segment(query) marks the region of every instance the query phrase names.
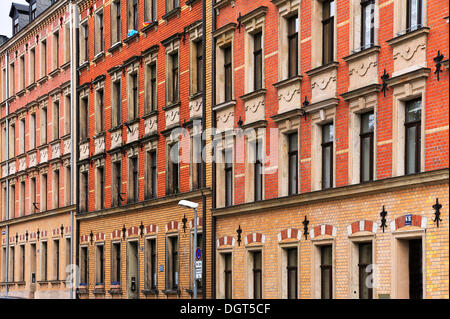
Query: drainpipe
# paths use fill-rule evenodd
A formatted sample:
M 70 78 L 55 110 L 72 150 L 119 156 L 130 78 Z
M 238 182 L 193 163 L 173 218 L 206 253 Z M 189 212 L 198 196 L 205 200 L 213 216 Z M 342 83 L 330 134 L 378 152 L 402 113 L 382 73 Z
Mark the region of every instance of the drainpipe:
M 6 108 L 6 136 L 5 140 L 6 144 L 6 177 L 7 175 L 6 184 L 6 221 L 10 220 L 9 219 L 9 175 L 9 121 L 8 117 L 9 113 L 9 100 L 8 102 L 9 96 L 9 53 L 10 52 L 6 51 L 6 65 L 5 86 Z M 5 282 L 9 283 L 9 225 L 6 225 L 6 245 L 5 268 Z M 6 296 L 8 296 L 8 285 L 6 285 Z
M 202 43 L 203 41 L 202 50 L 202 56 L 204 57 L 202 60 L 202 70 L 203 74 L 202 79 L 203 83 L 202 84 L 202 102 L 203 106 L 202 113 L 202 129 L 204 133 L 206 130 L 206 106 L 207 108 L 206 99 L 206 65 L 207 67 L 206 58 L 206 34 L 207 30 L 206 25 L 206 1 L 202 1 Z M 207 258 L 206 243 L 207 232 L 206 223 L 206 215 L 207 211 L 206 206 L 207 202 L 202 190 L 202 212 L 203 216 L 202 221 L 202 226 L 203 242 L 202 246 L 203 256 L 202 282 L 202 298 L 206 300 L 206 293 L 207 295 L 206 286 L 206 256 Z M 206 188 L 206 162 L 203 162 L 203 156 L 200 157 L 203 163 L 202 168 L 202 188 Z M 202 144 L 201 149 L 204 150 L 205 148 L 206 142 L 202 137 L 201 142 Z
M 214 129 L 216 126 L 216 112 L 214 111 L 212 106 L 216 104 L 216 77 L 215 79 L 216 71 L 216 44 L 212 34 L 213 34 L 216 28 L 216 16 L 214 6 L 216 4 L 216 0 L 212 0 L 212 30 L 211 34 L 212 40 L 212 76 L 211 80 L 212 90 L 212 97 L 211 99 L 212 103 L 211 107 L 212 111 L 212 115 L 211 122 Z M 215 299 L 216 297 L 216 218 L 212 216 L 212 279 L 212 298 Z M 214 159 L 212 162 L 212 208 L 214 209 L 216 206 L 216 164 Z
M 73 11 L 73 5 L 71 1 L 68 8 L 70 17 L 70 60 L 71 58 L 70 67 L 71 99 L 71 105 L 70 110 L 71 118 L 71 125 L 70 129 L 71 139 L 71 147 L 72 149 L 70 161 L 71 161 L 71 170 L 70 183 L 71 187 L 70 198 L 70 205 L 72 206 L 74 203 L 74 195 L 73 197 L 75 187 L 74 186 L 74 172 L 76 171 L 74 163 L 74 151 L 75 153 L 74 144 L 74 127 L 75 123 L 74 118 L 74 101 L 76 97 L 76 94 L 74 94 L 74 80 L 75 72 L 74 67 L 76 67 L 76 64 L 74 64 L 74 47 L 73 43 L 75 38 L 73 34 L 74 30 L 74 23 L 75 15 Z M 70 260 L 72 276 L 71 279 L 70 299 L 74 299 L 74 287 L 77 281 L 77 277 L 73 275 L 74 270 L 75 270 L 73 257 L 74 241 L 74 210 L 72 209 L 70 213 L 71 232 L 70 236 L 71 240 L 70 255 Z

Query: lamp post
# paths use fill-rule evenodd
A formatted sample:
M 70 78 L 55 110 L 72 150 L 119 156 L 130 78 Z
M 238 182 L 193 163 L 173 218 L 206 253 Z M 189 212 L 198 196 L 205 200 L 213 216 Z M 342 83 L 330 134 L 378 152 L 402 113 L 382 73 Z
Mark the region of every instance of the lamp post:
M 178 204 L 178 205 L 189 208 L 194 209 L 194 239 L 192 255 L 193 257 L 192 267 L 193 271 L 193 298 L 197 300 L 197 281 L 195 273 L 196 265 L 196 260 L 197 238 L 197 213 L 198 203 L 196 203 L 189 201 L 185 200 L 181 200 Z

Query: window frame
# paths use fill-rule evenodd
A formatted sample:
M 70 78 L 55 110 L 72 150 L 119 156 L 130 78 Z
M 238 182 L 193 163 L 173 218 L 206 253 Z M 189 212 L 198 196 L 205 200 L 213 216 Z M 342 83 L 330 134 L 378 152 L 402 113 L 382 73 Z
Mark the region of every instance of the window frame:
M 364 132 L 363 127 L 363 117 L 371 114 L 375 117 L 374 111 L 369 111 L 360 115 L 361 119 L 360 132 L 359 137 L 360 135 L 360 183 L 373 181 L 374 177 L 373 171 L 374 169 L 374 125 L 371 131 Z M 364 162 L 364 154 L 363 141 L 368 138 L 369 140 L 370 151 L 369 158 L 369 180 L 364 180 L 364 171 L 365 167 Z
M 422 112 L 423 104 L 422 97 L 409 100 L 405 102 L 405 121 L 404 125 L 405 129 L 405 175 L 420 173 L 421 171 L 421 143 L 422 135 L 421 137 L 422 119 Z M 408 145 L 408 140 L 411 128 L 415 128 L 416 131 L 415 136 L 415 156 L 414 154 L 415 161 L 415 165 L 414 172 L 408 172 L 408 168 L 409 160 L 408 161 L 410 151 Z M 417 102 L 415 101 L 420 101 L 421 111 L 419 120 L 412 121 L 408 121 L 407 118 L 408 106 L 412 103 Z
M 323 124 L 321 128 L 322 132 L 322 141 L 321 145 L 322 157 L 322 190 L 326 189 L 333 188 L 333 170 L 334 158 L 333 160 L 334 154 L 334 124 L 332 121 L 331 123 L 327 123 Z M 325 161 L 325 157 L 326 149 L 330 149 L 330 157 L 328 165 L 330 165 L 329 169 L 330 173 L 329 180 L 330 178 L 330 185 L 327 187 L 325 184 L 325 164 L 327 164 Z M 331 126 L 329 130 L 333 130 L 333 138 L 331 141 L 325 142 L 324 139 L 324 131 L 326 126 Z
M 334 31 L 335 25 L 335 0 L 325 0 L 321 2 L 322 8 L 322 16 L 321 20 L 322 26 L 322 65 L 326 65 L 334 61 L 334 37 L 335 29 Z M 329 5 L 329 15 L 327 18 L 325 15 L 325 6 Z M 329 38 L 325 37 L 326 32 L 326 28 L 329 28 Z M 326 44 L 329 44 L 327 52 L 326 50 Z M 330 10 L 333 9 L 333 12 Z M 330 5 L 333 4 L 333 6 Z

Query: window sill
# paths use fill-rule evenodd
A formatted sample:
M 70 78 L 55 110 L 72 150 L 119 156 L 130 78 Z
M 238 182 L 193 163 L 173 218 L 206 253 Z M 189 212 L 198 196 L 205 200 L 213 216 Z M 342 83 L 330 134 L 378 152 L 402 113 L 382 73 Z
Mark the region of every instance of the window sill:
M 244 101 L 244 102 L 260 96 L 265 95 L 267 90 L 265 88 L 261 88 L 261 89 L 256 90 L 252 92 L 247 93 L 239 97 Z
M 93 139 L 97 139 L 98 138 L 103 137 L 107 134 L 106 133 L 105 131 L 100 131 L 102 132 L 95 133 L 97 134 L 93 136 Z
M 296 82 L 301 82 L 303 77 L 301 75 L 297 75 L 292 77 L 291 77 L 277 82 L 272 84 L 273 86 L 274 87 L 278 89 L 279 88 L 284 87 Z
M 120 284 L 118 285 L 112 285 L 111 283 L 111 287 L 109 291 L 107 292 L 111 295 L 119 295 L 123 294 L 123 292 L 120 286 Z
M 106 293 L 104 288 L 94 288 L 93 293 L 94 294 L 104 294 Z
M 171 19 L 176 16 L 178 17 L 180 16 L 181 8 L 182 7 L 177 7 L 168 12 L 164 15 L 163 14 L 162 19 L 166 21 L 167 22 Z
M 194 93 L 191 95 L 190 94 L 189 100 L 192 101 L 197 99 L 203 95 L 203 92 L 201 91 Z
M 428 34 L 430 30 L 430 27 L 424 26 L 421 27 L 414 30 L 405 30 L 398 33 L 397 33 L 395 37 L 391 39 L 386 41 L 390 46 L 394 46 L 405 41 L 411 40 L 419 36 L 426 34 Z
M 51 280 L 50 283 L 52 286 L 59 285 L 64 281 L 60 280 Z
M 162 110 L 167 111 L 171 110 L 172 109 L 181 105 L 181 103 L 182 102 L 178 101 L 176 102 L 175 102 L 168 104 L 162 108 Z
M 27 90 L 23 89 L 21 90 L 16 93 L 17 97 L 21 97 L 22 96 L 27 92 L 25 91 Z
M 87 288 L 83 287 L 84 288 L 77 288 L 77 293 L 80 295 L 85 294 L 89 294 L 89 292 Z
M 48 80 L 48 76 L 46 75 L 42 77 L 38 80 L 37 81 L 38 84 L 41 85 Z
M 380 50 L 380 46 L 371 46 L 371 47 L 363 49 L 363 50 L 356 51 L 349 55 L 343 58 L 344 61 L 348 63 L 352 62 L 353 61 L 362 57 L 365 57 L 373 53 L 378 53 Z
M 113 127 L 108 130 L 109 133 L 116 132 L 114 131 L 120 130 L 124 127 L 123 126 L 122 124 L 118 125 L 117 125 Z
M 138 116 L 137 118 L 129 120 L 123 123 L 125 126 L 129 126 L 134 125 L 134 124 L 139 123 L 140 119 Z
M 104 58 L 105 54 L 104 51 L 99 52 L 101 53 L 96 54 L 94 58 L 93 57 L 93 62 L 96 63 L 97 63 Z
M 79 142 L 79 145 L 81 145 L 89 142 L 90 140 L 90 138 L 88 137 L 83 139 L 82 138 Z
M 200 0 L 187 0 L 185 3 L 185 5 L 192 7 L 195 3 L 199 1 Z
M 62 66 L 61 64 L 61 69 L 65 70 L 65 69 L 69 68 L 69 67 L 71 64 L 70 58 L 69 61 L 65 62 Z
M 159 291 L 160 290 L 154 289 L 145 289 L 142 291 L 144 295 L 158 295 Z
M 340 63 L 335 61 L 324 65 L 311 69 L 305 73 L 310 77 L 310 78 L 319 74 L 330 71 L 332 69 L 337 69 L 339 64 Z
M 116 51 L 120 48 L 122 47 L 122 41 L 118 41 L 120 42 L 117 42 L 110 47 L 111 48 L 107 50 L 109 51 L 107 52 L 112 53 Z
M 142 119 L 146 119 L 153 116 L 158 115 L 158 111 L 156 109 L 154 110 L 153 110 L 144 114 L 142 117 Z
M 169 289 L 167 290 L 162 290 L 162 292 L 166 295 L 180 295 L 181 293 L 180 289 Z
M 85 62 L 81 63 L 77 70 L 80 71 L 81 71 L 88 66 L 89 66 L 89 61 L 83 61 Z
M 24 281 L 23 281 L 16 282 L 16 285 L 19 286 L 25 286 L 26 284 L 26 282 Z
M 138 39 L 139 37 L 139 32 L 133 35 L 128 37 L 124 40 L 122 41 L 126 44 L 129 45 L 131 41 L 132 42 L 134 39 Z
M 214 9 L 218 10 L 219 9 L 228 5 L 231 4 L 232 7 L 234 7 L 234 4 L 235 0 L 220 0 L 216 2 L 214 6 Z
M 186 291 L 191 297 L 193 294 L 193 289 L 186 289 Z M 197 291 L 198 294 L 202 294 L 203 293 L 203 289 L 202 288 L 198 288 Z
M 229 100 L 231 101 L 226 101 L 218 104 L 213 107 L 213 110 L 216 111 L 222 110 L 227 108 L 230 107 L 234 107 L 236 105 L 236 101 L 234 100 Z
M 31 83 L 30 85 L 28 85 L 26 89 L 29 91 L 33 90 L 37 85 L 36 82 Z
M 51 77 L 54 77 L 59 74 L 61 70 L 58 68 L 55 69 L 49 73 L 50 78 Z
M 150 24 L 146 26 L 141 29 L 140 31 L 144 33 L 147 33 L 149 30 L 154 29 L 156 30 L 156 28 L 158 25 L 158 21 L 153 21 L 149 23 Z
M 49 281 L 38 281 L 36 282 L 40 285 L 48 285 L 49 283 Z

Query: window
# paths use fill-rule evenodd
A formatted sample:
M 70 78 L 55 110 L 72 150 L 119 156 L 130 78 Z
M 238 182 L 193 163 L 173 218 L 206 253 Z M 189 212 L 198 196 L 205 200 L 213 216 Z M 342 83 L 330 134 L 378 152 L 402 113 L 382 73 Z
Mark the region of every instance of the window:
M 196 53 L 195 60 L 195 64 L 196 86 L 196 90 L 195 90 L 197 93 L 202 92 L 203 86 L 203 45 L 202 41 L 199 41 L 195 42 L 195 55 Z
M 41 77 L 43 77 L 47 75 L 47 44 L 46 40 L 43 40 L 41 43 L 41 51 L 40 53 L 41 57 L 41 61 L 40 65 L 41 69 Z
M 138 30 L 138 0 L 126 0 L 128 1 L 127 6 L 127 22 L 128 30 Z
M 223 48 L 224 63 L 224 83 L 225 101 L 231 101 L 232 99 L 232 53 L 231 46 L 228 46 Z
M 335 5 L 334 0 L 325 0 L 322 4 L 322 35 L 323 39 L 322 54 L 322 64 L 324 65 L 329 63 L 334 60 L 334 23 Z
M 332 245 L 325 245 L 320 247 L 321 255 L 321 267 L 320 265 L 321 273 L 321 299 L 332 299 L 333 294 L 332 293 Z
M 289 182 L 288 191 L 288 195 L 297 194 L 298 190 L 298 133 L 294 133 L 289 135 L 288 136 L 288 170 L 289 168 L 288 175 Z
M 71 265 L 71 240 L 70 238 L 66 238 L 65 241 L 65 258 L 64 273 L 66 273 L 67 267 Z
M 11 246 L 9 250 L 9 265 L 8 282 L 14 282 L 15 278 L 15 247 L 13 246 Z
M 72 185 L 71 176 L 72 174 L 70 165 L 68 165 L 64 167 L 64 205 L 67 206 L 68 206 L 72 204 L 71 200 L 72 189 Z
M 225 206 L 231 206 L 233 201 L 233 155 L 232 150 L 231 148 L 224 150 L 225 168 Z
M 129 104 L 128 102 L 128 121 L 133 120 L 137 118 L 138 116 L 138 104 L 139 102 L 138 97 L 139 99 L 138 92 L 138 77 L 137 73 L 133 73 L 129 75 L 129 87 L 131 91 L 129 92 L 131 95 L 131 100 Z
M 36 17 L 36 2 L 32 4 L 31 5 L 31 9 L 30 20 L 34 20 Z
M 179 166 L 180 162 L 179 149 L 179 142 L 169 146 L 168 166 L 169 170 L 168 179 L 168 194 L 174 194 L 179 193 Z
M 20 58 L 19 66 L 20 74 L 19 81 L 20 79 L 20 90 L 24 90 L 25 88 L 25 55 L 22 55 Z
M 24 153 L 25 149 L 25 118 L 24 118 L 20 120 L 19 125 L 19 154 L 20 154 Z
M 30 55 L 29 70 L 30 80 L 29 78 L 29 83 L 32 84 L 35 82 L 36 78 L 35 79 L 36 71 L 36 53 L 35 48 L 31 48 L 33 49 L 30 49 Z
M 88 282 L 88 273 L 89 269 L 88 264 L 88 247 L 81 247 L 80 250 L 80 284 L 87 284 Z
M 111 11 L 111 44 L 113 45 L 117 43 L 121 42 L 121 2 L 120 0 L 116 0 L 112 2 Z
M 42 109 L 41 107 L 40 118 L 41 125 L 40 129 L 41 145 L 46 144 L 47 142 L 47 108 L 43 107 Z
M 40 254 L 41 258 L 40 259 L 40 271 L 41 269 L 40 276 L 40 280 L 43 281 L 47 281 L 48 279 L 48 274 L 47 255 L 47 243 L 46 241 L 41 243 L 41 247 Z
M 53 140 L 55 140 L 59 138 L 60 136 L 59 128 L 60 112 L 60 108 L 59 101 L 55 101 L 53 104 L 53 118 L 52 122 L 53 130 Z
M 97 168 L 97 185 L 96 189 L 97 195 L 97 203 L 96 207 L 99 211 L 100 210 L 104 209 L 105 195 L 105 176 L 104 167 L 101 166 Z
M 412 31 L 422 26 L 422 0 L 406 0 L 407 2 L 407 23 L 406 28 L 407 26 L 407 31 Z
M 298 293 L 297 289 L 298 275 L 298 255 L 297 248 L 290 248 L 286 250 L 287 256 L 287 298 L 290 299 L 297 299 Z
M 120 125 L 122 120 L 120 119 L 122 118 L 121 113 L 122 98 L 121 87 L 121 82 L 119 79 L 118 81 L 114 81 L 112 87 L 112 127 L 114 128 Z
M 26 263 L 25 258 L 25 245 L 20 245 L 20 250 L 19 261 L 20 259 L 19 268 L 20 266 L 19 272 L 20 276 L 19 281 L 21 282 L 25 282 L 25 267 Z
M 334 127 L 332 123 L 328 124 L 322 125 L 322 189 L 331 188 L 333 185 L 333 133 Z
M 102 245 L 96 245 L 95 249 L 95 256 L 96 260 L 95 265 L 95 285 L 103 285 L 105 281 L 103 280 L 105 279 L 104 274 L 104 246 Z
M 114 242 L 116 243 L 112 243 L 111 262 L 112 262 L 111 275 L 111 284 L 115 284 L 116 285 L 120 284 L 121 280 L 121 243 L 119 242 Z
M 147 152 L 147 156 L 146 181 L 146 199 L 155 198 L 157 197 L 157 161 L 156 150 L 152 150 L 152 151 Z
M 298 15 L 293 16 L 288 18 L 288 78 L 298 75 L 298 32 L 299 28 L 298 19 Z
M 70 22 L 67 22 L 64 27 L 64 51 L 63 55 L 64 63 L 65 64 L 69 63 L 71 58 L 71 33 Z
M 146 113 L 157 110 L 157 72 L 156 63 L 151 63 L 146 66 L 146 93 L 147 91 L 146 101 L 145 106 L 146 104 Z
M 156 0 L 145 0 L 144 7 L 145 5 L 145 14 L 144 19 L 146 22 L 150 22 L 158 20 L 157 19 L 157 13 Z
M 71 122 L 72 124 L 71 117 L 71 95 L 67 94 L 66 93 L 64 100 L 64 133 L 65 135 L 70 134 L 71 128 Z
M 53 266 L 53 272 L 54 272 L 53 276 L 54 280 L 59 280 L 60 262 L 60 245 L 59 240 L 54 240 L 53 242 L 54 250 L 53 257 L 54 261 Z
M 9 78 L 9 96 L 13 96 L 16 92 L 16 87 L 15 78 L 16 80 L 15 73 L 15 67 L 14 63 L 11 63 L 10 65 Z
M 169 87 L 168 103 L 175 103 L 179 101 L 179 69 L 178 52 L 176 52 L 169 55 L 170 63 Z
M 169 12 L 179 7 L 179 0 L 166 0 L 166 12 Z
M 147 239 L 145 243 L 146 260 L 145 263 L 145 289 L 152 290 L 156 290 L 157 286 L 157 253 L 156 238 Z
M 20 183 L 19 196 L 20 196 L 19 201 L 19 216 L 24 216 L 25 214 L 25 181 L 21 181 Z
M 80 63 L 89 61 L 89 36 L 88 21 L 86 21 L 81 24 L 80 41 Z
M 263 63 L 262 50 L 262 32 L 260 31 L 253 35 L 253 60 L 254 66 L 253 70 L 254 74 L 253 73 L 254 81 L 254 91 L 258 90 L 262 88 L 262 67 Z
M 405 174 L 412 174 L 420 172 L 421 152 L 421 113 L 422 103 L 421 98 L 419 98 L 406 102 L 405 109 L 406 112 L 405 117 L 405 144 L 406 148 L 405 153 Z
M 360 170 L 361 182 L 373 181 L 373 163 L 374 135 L 374 112 L 369 112 L 361 115 L 361 122 L 360 145 Z
M 372 243 L 362 243 L 358 245 L 359 253 L 359 260 L 358 264 L 359 276 L 359 299 L 372 299 L 372 295 L 373 291 L 371 284 L 369 281 L 372 274 Z
M 37 211 L 36 192 L 36 179 L 37 178 L 34 177 L 30 178 L 30 212 L 34 213 Z
M 36 114 L 34 113 L 30 115 L 29 130 L 29 149 L 32 150 L 36 147 L 36 136 L 37 138 L 36 130 Z
M 11 185 L 10 188 L 10 194 L 9 213 L 9 217 L 11 218 L 15 218 L 17 217 L 15 213 L 16 213 L 16 194 L 15 189 L 16 191 L 15 185 Z
M 53 197 L 53 208 L 59 208 L 60 204 L 59 198 L 59 194 L 60 182 L 59 183 L 60 177 L 59 170 L 54 170 L 53 173 L 53 191 L 52 189 Z
M 361 26 L 361 48 L 364 49 L 373 46 L 375 43 L 374 37 L 375 19 L 375 0 L 361 0 L 361 19 L 362 17 Z
M 256 138 L 255 143 L 255 148 L 254 177 L 254 195 L 255 201 L 257 201 L 262 200 L 263 196 L 263 166 L 262 162 L 263 158 L 263 148 L 262 141 Z
M 112 165 L 112 206 L 120 206 L 123 199 L 121 193 L 122 177 L 121 166 L 121 162 L 113 162 Z
M 104 124 L 105 113 L 104 100 L 104 93 L 103 89 L 100 89 L 96 91 L 96 102 L 95 123 L 95 130 L 97 134 L 100 133 L 104 132 L 105 129 Z
M 260 251 L 256 251 L 251 253 L 252 255 L 253 267 L 252 271 L 253 277 L 253 298 L 256 299 L 262 299 L 262 252 Z
M 80 173 L 80 211 L 83 212 L 87 212 L 89 208 L 88 204 L 89 192 L 89 188 L 88 173 L 89 172 L 85 171 Z
M 36 250 L 36 244 L 34 243 L 35 244 L 30 244 L 30 271 L 31 283 L 36 283 L 36 263 L 37 259 Z
M 18 17 L 14 19 L 13 32 L 13 34 L 16 34 L 19 30 L 19 19 Z
M 176 236 L 166 238 L 168 242 L 167 249 L 168 249 L 166 253 L 168 257 L 167 273 L 168 275 L 167 281 L 168 285 L 168 289 L 174 290 L 178 289 L 179 279 L 179 275 L 178 246 L 178 237 Z
M 80 110 L 80 115 L 79 113 L 80 121 L 79 125 L 80 129 L 80 140 L 86 140 L 89 136 L 89 110 L 88 99 L 87 97 L 83 97 L 82 99 L 81 97 Z
M 53 63 L 53 70 L 59 67 L 60 65 L 60 54 L 59 33 L 58 31 L 53 34 L 53 44 L 52 42 L 53 48 L 53 53 L 52 51 L 53 57 L 52 56 Z
M 191 137 L 191 145 L 192 151 L 191 149 L 192 154 L 191 161 L 191 172 L 192 190 L 201 188 L 201 170 L 202 166 L 201 165 L 202 161 L 201 146 L 201 137 L 200 135 L 196 135 Z
M 104 50 L 104 26 L 103 11 L 99 11 L 96 15 L 95 26 L 96 30 L 95 35 L 95 53 L 96 55 L 103 52 Z
M 41 177 L 41 186 L 40 199 L 41 197 L 40 204 L 40 211 L 42 212 L 47 210 L 47 194 L 48 190 L 47 181 L 47 174 L 42 174 Z
M 10 126 L 9 135 L 10 140 L 9 141 L 9 158 L 15 157 L 16 155 L 16 128 L 15 124 L 11 124 Z
M 224 279 L 225 295 L 225 299 L 232 299 L 232 254 L 230 253 L 225 253 L 227 254 L 223 254 L 224 264 L 224 275 L 223 273 Z
M 128 203 L 134 203 L 138 202 L 139 189 L 138 184 L 138 158 L 136 157 L 131 157 L 129 161 L 130 168 L 129 169 L 129 182 L 130 184 L 128 190 Z

